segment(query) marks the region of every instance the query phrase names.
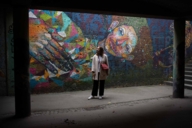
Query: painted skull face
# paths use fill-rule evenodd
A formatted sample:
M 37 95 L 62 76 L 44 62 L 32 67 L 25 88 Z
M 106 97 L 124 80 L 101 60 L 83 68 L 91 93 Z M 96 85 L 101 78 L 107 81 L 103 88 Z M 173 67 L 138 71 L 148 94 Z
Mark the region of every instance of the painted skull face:
M 132 26 L 122 25 L 118 27 L 115 27 L 119 24 L 118 23 L 117 21 L 114 21 L 111 25 L 109 29 L 109 33 L 110 32 L 107 38 L 106 39 L 105 46 L 108 52 L 115 56 L 127 58 L 127 57 L 133 50 L 136 45 L 137 41 L 137 37 L 135 31 Z

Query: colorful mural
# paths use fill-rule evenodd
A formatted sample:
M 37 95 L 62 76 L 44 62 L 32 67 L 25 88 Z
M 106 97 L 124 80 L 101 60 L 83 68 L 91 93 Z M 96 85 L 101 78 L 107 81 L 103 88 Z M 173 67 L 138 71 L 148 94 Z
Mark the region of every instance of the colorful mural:
M 90 68 L 91 66 L 91 57 L 95 54 L 97 45 L 105 48 L 105 53 L 109 56 L 110 70 L 110 75 L 109 75 L 106 83 L 106 87 L 126 86 L 143 85 L 160 84 L 172 74 L 172 62 L 173 28 L 173 21 L 169 20 L 135 17 L 109 15 L 85 13 L 55 11 L 43 10 L 34 10 L 32 8 L 29 12 L 29 31 L 30 53 L 30 86 L 33 93 L 41 93 L 45 92 L 79 90 L 90 89 L 92 86 L 92 80 Z

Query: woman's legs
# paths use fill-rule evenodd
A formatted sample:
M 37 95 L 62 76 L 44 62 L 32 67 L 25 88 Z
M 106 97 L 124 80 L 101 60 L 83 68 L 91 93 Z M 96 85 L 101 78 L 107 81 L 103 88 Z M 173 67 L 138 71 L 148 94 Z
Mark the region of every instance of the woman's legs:
M 99 97 L 100 95 L 99 99 L 102 99 L 102 97 L 104 94 L 104 90 L 105 80 L 99 80 L 99 77 L 100 73 L 98 73 L 98 80 L 93 80 L 93 86 L 91 96 L 87 99 L 92 99 L 92 97 L 97 96 L 98 92 L 98 86 L 99 88 Z
M 104 90 L 105 80 L 100 80 L 99 92 L 99 96 L 103 96 L 104 94 Z
M 98 92 L 98 88 L 99 80 L 100 73 L 98 71 L 98 80 L 93 80 L 93 87 L 92 92 L 92 96 L 97 96 Z
M 93 86 L 91 95 L 93 96 L 97 96 L 98 92 L 98 82 L 100 81 L 96 80 L 93 80 Z

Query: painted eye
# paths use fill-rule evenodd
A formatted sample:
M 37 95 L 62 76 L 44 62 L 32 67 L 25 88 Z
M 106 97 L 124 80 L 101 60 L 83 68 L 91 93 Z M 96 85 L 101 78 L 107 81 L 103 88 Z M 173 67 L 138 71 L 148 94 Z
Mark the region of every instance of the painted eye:
M 125 30 L 124 29 L 120 27 L 119 30 L 120 35 L 123 36 L 125 32 Z

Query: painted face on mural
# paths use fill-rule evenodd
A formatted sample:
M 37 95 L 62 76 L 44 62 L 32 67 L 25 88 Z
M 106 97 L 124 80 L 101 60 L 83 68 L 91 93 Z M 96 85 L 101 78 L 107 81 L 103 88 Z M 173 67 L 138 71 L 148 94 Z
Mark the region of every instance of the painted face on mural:
M 109 53 L 110 53 L 115 56 L 126 58 L 127 58 L 128 55 L 133 51 L 135 46 L 137 42 L 137 37 L 134 28 L 132 26 L 122 25 L 118 27 L 116 26 L 120 23 L 117 21 L 113 21 L 111 25 L 108 30 L 110 32 L 106 39 L 105 43 L 105 47 Z

